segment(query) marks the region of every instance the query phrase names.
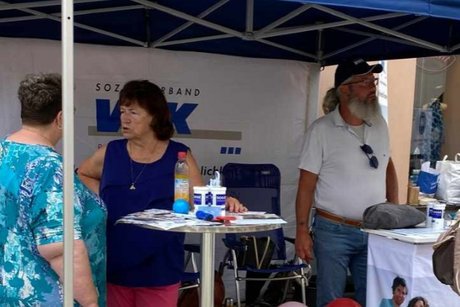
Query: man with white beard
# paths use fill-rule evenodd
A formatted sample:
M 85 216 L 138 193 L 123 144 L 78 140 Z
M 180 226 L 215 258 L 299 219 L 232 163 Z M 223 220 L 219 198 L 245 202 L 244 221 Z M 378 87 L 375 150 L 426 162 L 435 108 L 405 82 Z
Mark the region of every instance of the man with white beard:
M 309 262 L 315 258 L 317 266 L 317 307 L 323 307 L 335 299 L 343 296 L 349 268 L 355 288 L 355 298 L 362 306 L 366 305 L 367 248 L 368 235 L 360 230 L 363 213 L 367 207 L 384 202 L 398 203 L 398 193 L 396 171 L 390 158 L 388 129 L 385 121 L 381 115 L 376 93 L 376 87 L 379 79 L 374 76 L 383 70 L 381 65 L 368 65 L 363 59 L 343 63 L 338 66 L 335 73 L 335 87 L 327 92 L 323 104 L 323 108 L 327 114 L 317 120 L 308 128 L 299 166 L 300 172 L 296 202 L 296 252 L 299 257 Z M 310 212 L 313 206 L 316 210 L 311 234 L 309 230 Z

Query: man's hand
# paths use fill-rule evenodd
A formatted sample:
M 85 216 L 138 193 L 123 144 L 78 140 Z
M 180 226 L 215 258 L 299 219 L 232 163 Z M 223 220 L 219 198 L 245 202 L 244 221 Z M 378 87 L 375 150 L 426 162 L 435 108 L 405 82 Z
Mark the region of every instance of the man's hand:
M 301 229 L 297 231 L 297 233 L 295 243 L 296 255 L 308 263 L 312 261 L 314 257 L 313 254 L 313 243 L 312 239 L 310 235 L 307 231 L 306 229 Z
M 302 259 L 309 262 L 313 259 L 313 242 L 309 232 L 309 223 L 311 211 L 316 185 L 318 179 L 318 175 L 305 170 L 300 170 L 300 174 L 296 199 L 296 254 Z

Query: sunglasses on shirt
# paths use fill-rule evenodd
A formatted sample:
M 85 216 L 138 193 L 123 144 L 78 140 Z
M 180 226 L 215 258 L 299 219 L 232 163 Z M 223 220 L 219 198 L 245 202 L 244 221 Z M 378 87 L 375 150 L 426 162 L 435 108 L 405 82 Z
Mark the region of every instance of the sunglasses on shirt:
M 361 146 L 360 147 L 361 149 L 366 155 L 369 160 L 369 162 L 370 166 L 376 169 L 378 168 L 379 163 L 377 158 L 374 154 L 373 150 L 370 145 L 364 144 Z

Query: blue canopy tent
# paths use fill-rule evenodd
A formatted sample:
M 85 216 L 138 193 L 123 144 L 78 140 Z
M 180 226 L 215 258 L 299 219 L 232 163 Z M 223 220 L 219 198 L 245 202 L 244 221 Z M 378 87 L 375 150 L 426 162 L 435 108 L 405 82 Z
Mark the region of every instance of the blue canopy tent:
M 378 0 L 319 0 L 315 1 L 297 0 L 286 1 L 276 0 L 161 0 L 157 1 L 141 0 L 76 0 L 74 6 L 75 42 L 95 44 L 135 46 L 175 50 L 204 52 L 253 57 L 299 60 L 327 65 L 336 64 L 345 59 L 361 57 L 367 60 L 376 60 L 430 56 L 444 54 L 454 54 L 460 52 L 460 1 L 446 0 L 400 0 L 396 1 Z M 60 18 L 61 0 L 45 1 L 17 0 L 10 3 L 0 1 L 0 36 L 54 39 L 61 40 Z
M 73 165 L 74 159 L 73 122 L 73 42 L 94 44 L 132 46 L 213 53 L 251 57 L 295 60 L 318 63 L 318 73 L 320 65 L 333 65 L 350 58 L 363 58 L 367 60 L 378 60 L 460 54 L 460 0 L 331 0 L 327 1 L 285 0 L 65 0 L 59 0 L 17 0 L 12 1 L 0 1 L 0 36 L 62 40 L 63 74 L 64 151 L 65 242 L 73 242 Z M 72 273 L 72 244 L 66 244 L 64 253 L 65 265 L 65 306 L 73 306 Z M 319 81 L 312 76 L 312 87 Z M 316 102 L 315 92 L 309 98 Z M 210 275 L 202 277 L 210 282 Z

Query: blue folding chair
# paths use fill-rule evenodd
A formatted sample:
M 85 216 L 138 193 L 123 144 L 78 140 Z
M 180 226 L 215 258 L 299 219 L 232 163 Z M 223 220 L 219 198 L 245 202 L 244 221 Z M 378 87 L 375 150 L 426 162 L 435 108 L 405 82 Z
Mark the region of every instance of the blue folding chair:
M 233 270 L 236 289 L 236 294 L 238 306 L 241 307 L 240 285 L 239 283 L 243 281 L 264 281 L 266 286 L 267 281 L 282 280 L 286 280 L 286 284 L 284 295 L 285 297 L 288 284 L 288 280 L 296 280 L 300 282 L 303 302 L 305 305 L 306 301 L 305 290 L 307 286 L 309 275 L 311 270 L 310 266 L 294 256 L 292 259 L 288 260 L 286 256 L 286 248 L 283 228 L 269 231 L 246 234 L 227 234 L 224 239 L 224 243 L 229 249 L 226 256 L 222 262 L 221 267 L 226 267 Z M 227 163 L 223 169 L 223 185 L 227 187 L 227 194 L 237 198 L 252 211 L 263 211 L 276 214 L 281 216 L 280 203 L 280 171 L 274 164 L 249 164 Z M 237 254 L 241 246 L 239 238 L 243 235 L 253 235 L 257 237 L 270 236 L 276 245 L 270 266 L 266 269 L 259 269 L 252 267 L 239 267 L 237 263 Z M 269 277 L 247 277 L 248 271 L 250 275 L 264 275 Z M 286 273 L 281 277 L 273 277 L 278 273 Z

